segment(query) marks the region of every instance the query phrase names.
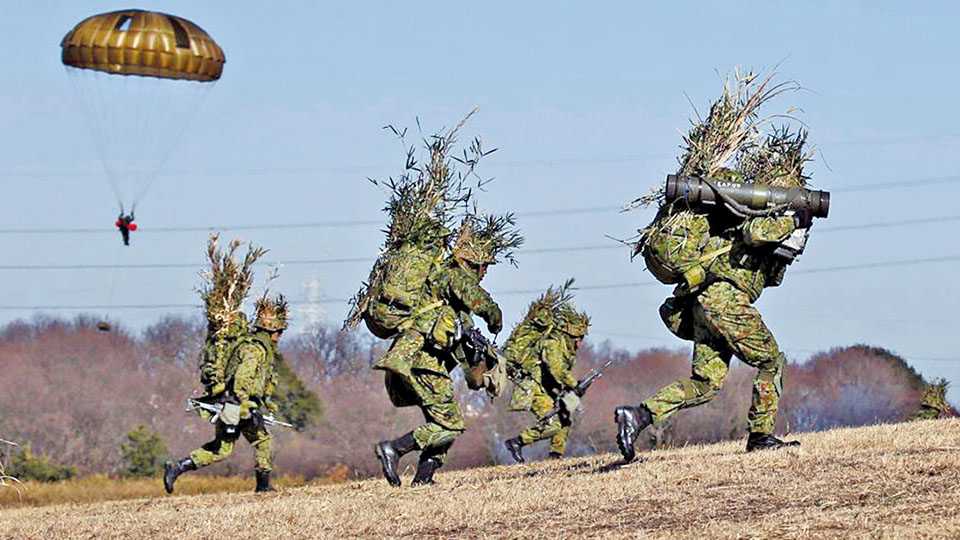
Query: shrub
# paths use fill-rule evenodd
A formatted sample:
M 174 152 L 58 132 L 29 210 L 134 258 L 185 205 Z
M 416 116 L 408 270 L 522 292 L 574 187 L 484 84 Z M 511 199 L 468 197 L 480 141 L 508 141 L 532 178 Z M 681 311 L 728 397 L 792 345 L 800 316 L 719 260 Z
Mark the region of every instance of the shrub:
M 135 429 L 126 433 L 126 438 L 122 445 L 122 454 L 125 467 L 125 473 L 130 476 L 139 477 L 151 477 L 157 475 L 161 468 L 163 460 L 167 453 L 167 445 L 159 433 L 141 424 Z
M 275 366 L 277 373 L 278 383 L 274 398 L 279 408 L 280 415 L 293 425 L 297 431 L 302 431 L 308 427 L 320 421 L 322 417 L 322 404 L 316 393 L 308 388 L 278 353 Z
M 71 478 L 77 474 L 74 466 L 63 466 L 52 463 L 47 455 L 35 454 L 28 444 L 12 455 L 8 474 L 20 480 L 33 480 L 41 482 L 54 482 Z

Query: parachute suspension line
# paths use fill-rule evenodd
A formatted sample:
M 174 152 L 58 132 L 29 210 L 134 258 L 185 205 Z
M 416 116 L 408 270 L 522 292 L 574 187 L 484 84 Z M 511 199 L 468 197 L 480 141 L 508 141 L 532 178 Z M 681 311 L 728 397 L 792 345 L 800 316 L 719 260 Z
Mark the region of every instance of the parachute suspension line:
M 158 130 L 154 132 L 154 137 L 158 138 L 164 136 L 169 137 L 169 141 L 157 141 L 155 147 L 164 149 L 158 159 L 155 172 L 142 183 L 132 199 L 133 208 L 144 197 L 158 177 L 161 169 L 172 154 L 177 142 L 182 136 L 193 118 L 205 100 L 216 81 L 204 82 L 179 80 L 167 82 L 184 86 L 183 93 L 187 94 L 180 102 L 173 105 L 178 108 L 167 112 L 172 115 L 175 122 L 174 127 L 165 135 Z
M 85 119 L 89 123 L 95 149 L 99 157 L 121 213 L 124 209 L 122 194 L 110 166 L 107 152 L 110 147 L 107 138 L 108 131 L 104 126 L 109 125 L 108 118 L 110 111 L 103 104 L 109 101 L 105 99 L 97 99 L 97 94 L 93 89 L 93 79 L 96 73 L 89 70 L 64 66 Z

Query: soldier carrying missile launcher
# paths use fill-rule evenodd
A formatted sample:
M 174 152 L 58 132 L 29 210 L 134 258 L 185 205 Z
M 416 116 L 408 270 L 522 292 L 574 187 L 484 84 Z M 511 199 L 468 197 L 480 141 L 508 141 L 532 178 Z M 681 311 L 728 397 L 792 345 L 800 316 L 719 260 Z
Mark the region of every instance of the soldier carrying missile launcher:
M 799 445 L 796 441 L 785 442 L 774 436 L 785 367 L 785 357 L 754 305 L 764 288 L 780 285 L 788 265 L 802 252 L 814 217 L 826 217 L 829 206 L 829 193 L 807 190 L 803 166 L 811 159 L 806 130 L 791 132 L 788 127 L 779 128 L 761 139 L 757 118 L 758 107 L 784 91 L 799 88 L 793 83 L 771 84 L 771 77 L 760 80 L 754 74 L 738 75 L 711 109 L 708 117 L 695 124 L 685 138 L 685 149 L 678 174 L 669 176 L 664 190 L 633 202 L 643 204 L 657 201 L 661 204 L 655 219 L 633 245 L 634 255 L 642 255 L 649 270 L 660 282 L 677 285 L 672 295 L 660 308 L 660 316 L 674 335 L 694 342 L 692 375 L 669 384 L 637 406 L 619 406 L 615 412 L 618 445 L 625 462 L 634 460 L 636 439 L 644 428 L 662 422 L 679 410 L 707 403 L 717 394 L 727 374 L 732 355 L 757 369 L 747 421 L 749 432 L 747 451 Z

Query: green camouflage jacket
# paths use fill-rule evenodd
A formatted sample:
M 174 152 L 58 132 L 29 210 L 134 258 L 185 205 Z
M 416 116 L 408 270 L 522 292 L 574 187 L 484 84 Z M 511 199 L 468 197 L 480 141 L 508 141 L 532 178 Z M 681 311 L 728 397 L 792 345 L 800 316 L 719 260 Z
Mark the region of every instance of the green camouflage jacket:
M 241 418 L 247 418 L 251 410 L 263 406 L 267 408 L 271 408 L 268 402 L 276 389 L 277 377 L 275 368 L 276 352 L 275 346 L 268 333 L 260 331 L 246 338 L 235 348 L 231 362 L 237 363 L 232 380 L 231 393 L 240 400 L 241 410 Z
M 785 240 L 796 228 L 793 216 L 751 218 L 746 221 L 736 230 L 710 238 L 704 251 L 711 251 L 721 249 L 729 245 L 730 251 L 719 256 L 709 263 L 708 271 L 714 278 L 728 281 L 738 288 L 747 293 L 752 303 L 759 297 L 764 287 L 780 285 L 786 267 L 785 262 L 772 254 L 769 246 Z

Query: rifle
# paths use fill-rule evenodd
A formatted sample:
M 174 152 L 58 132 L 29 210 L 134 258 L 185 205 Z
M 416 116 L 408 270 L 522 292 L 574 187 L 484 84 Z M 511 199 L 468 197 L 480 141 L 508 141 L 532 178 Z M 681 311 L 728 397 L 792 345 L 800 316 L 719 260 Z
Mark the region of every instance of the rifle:
M 465 379 L 468 387 L 473 390 L 486 389 L 491 396 L 498 395 L 506 384 L 505 375 L 506 361 L 493 343 L 483 335 L 479 329 L 474 327 L 459 343 L 467 366 L 463 366 Z M 502 382 L 500 377 L 495 376 L 491 379 L 488 379 L 490 373 L 495 372 L 500 364 L 504 366 L 501 370 L 504 376 Z
M 481 362 L 485 363 L 487 368 L 494 366 L 501 360 L 495 345 L 481 332 L 479 328 L 474 327 L 462 343 L 468 364 L 472 367 L 479 366 Z
M 211 413 L 210 423 L 214 424 L 219 420 L 224 408 L 224 403 L 208 403 L 204 401 L 193 398 L 188 398 L 186 412 L 192 412 L 198 410 L 203 410 Z M 261 414 L 265 424 L 271 426 L 275 425 L 290 428 L 296 428 L 292 424 L 275 419 L 272 414 Z
M 612 363 L 614 359 L 610 359 L 602 366 L 598 369 L 593 370 L 582 380 L 578 384 L 572 391 L 579 397 L 582 397 L 593 383 L 595 382 Z M 550 419 L 563 411 L 558 399 L 557 404 L 544 416 L 540 418 L 539 423 L 544 424 L 550 421 Z M 566 411 L 570 413 L 573 411 Z

